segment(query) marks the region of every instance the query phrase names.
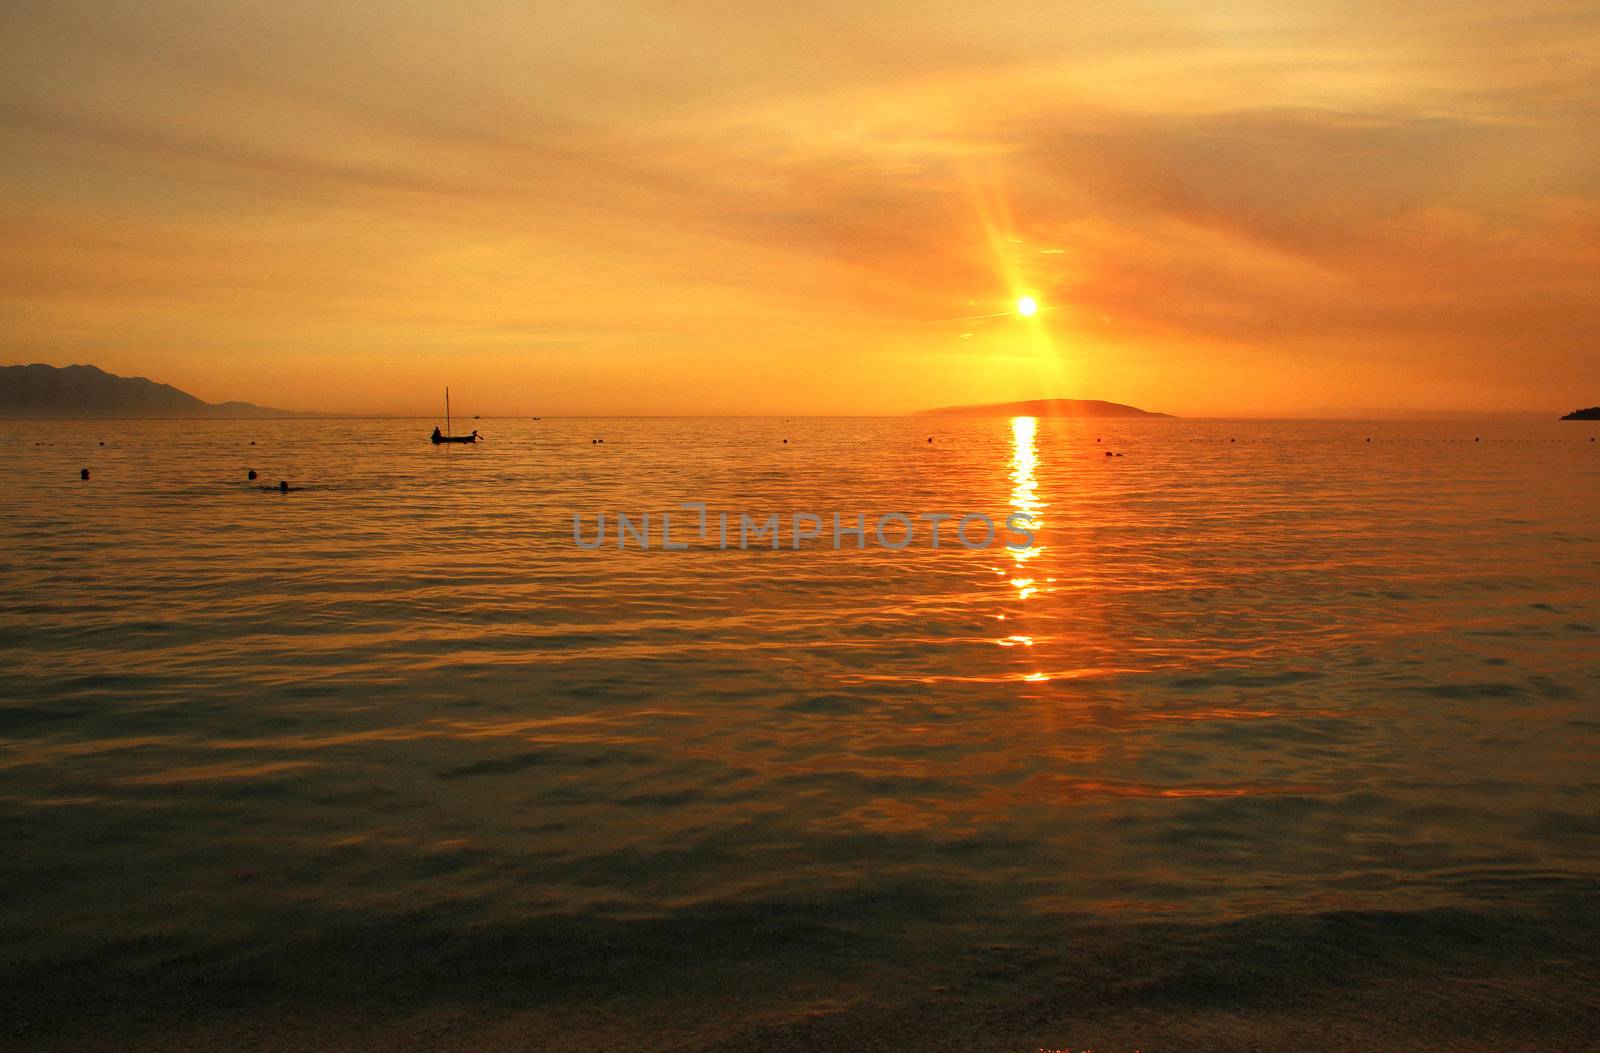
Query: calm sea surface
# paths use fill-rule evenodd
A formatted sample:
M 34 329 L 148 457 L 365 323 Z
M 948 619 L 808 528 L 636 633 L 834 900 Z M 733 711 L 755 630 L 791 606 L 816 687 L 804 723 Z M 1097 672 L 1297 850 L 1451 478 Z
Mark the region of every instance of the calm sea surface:
M 489 441 L 473 449 L 429 446 L 430 421 L 0 422 L 0 1022 L 0 1042 L 27 1048 L 865 1049 L 880 1050 L 1594 1049 L 1599 1022 L 1600 444 L 1596 425 L 794 419 L 476 420 Z M 571 514 L 669 512 L 684 500 L 734 512 L 821 515 L 821 544 L 724 552 L 674 515 L 686 551 L 575 547 Z M 831 514 L 1017 512 L 1040 519 L 1032 549 L 941 547 L 832 549 Z

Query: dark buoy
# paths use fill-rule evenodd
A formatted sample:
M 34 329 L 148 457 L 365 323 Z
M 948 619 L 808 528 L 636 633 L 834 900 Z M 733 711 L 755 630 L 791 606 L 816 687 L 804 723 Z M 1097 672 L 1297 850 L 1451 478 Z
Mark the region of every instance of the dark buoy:
M 1230 438 L 1230 443 L 1236 442 L 1236 438 Z
M 931 444 L 935 441 L 934 440 L 931 436 L 927 440 L 928 443 Z
M 257 474 L 256 470 L 252 469 L 247 472 L 247 480 L 257 480 Z
M 278 486 L 280 493 L 287 493 L 290 489 L 289 485 L 286 480 L 281 480 Z
M 1104 454 L 1105 457 L 1112 457 L 1113 453 L 1110 451 L 1106 451 Z
M 786 438 L 783 439 L 783 444 L 788 444 L 789 440 Z
M 99 442 L 99 446 L 103 446 L 105 445 L 103 440 Z
M 90 471 L 87 467 L 80 470 L 80 480 L 88 480 L 90 477 Z
M 257 444 L 256 443 L 253 439 L 249 444 L 253 446 Z
M 1364 440 L 1368 443 L 1372 442 L 1371 441 L 1371 438 L 1368 437 Z
M 1097 444 L 1102 442 L 1101 438 L 1097 437 L 1095 441 L 1096 441 Z

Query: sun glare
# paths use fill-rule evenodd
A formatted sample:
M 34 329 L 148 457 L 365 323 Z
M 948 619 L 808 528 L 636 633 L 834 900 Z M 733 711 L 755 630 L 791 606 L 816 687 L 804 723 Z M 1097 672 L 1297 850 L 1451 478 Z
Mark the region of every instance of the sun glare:
M 1018 299 L 1016 306 L 1018 312 L 1025 317 L 1030 317 L 1036 314 L 1038 307 L 1037 301 L 1033 297 L 1025 296 Z

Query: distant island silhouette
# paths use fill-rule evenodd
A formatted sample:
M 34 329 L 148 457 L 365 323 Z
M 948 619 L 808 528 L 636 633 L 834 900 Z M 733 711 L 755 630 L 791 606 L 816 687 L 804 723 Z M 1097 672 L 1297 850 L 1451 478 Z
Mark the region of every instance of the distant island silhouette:
M 211 404 L 177 388 L 142 377 L 121 377 L 89 364 L 58 367 L 41 364 L 0 366 L 0 418 L 229 418 L 326 416 L 317 414 L 283 410 L 236 401 Z
M 1600 405 L 1588 408 L 1576 410 L 1560 418 L 1562 420 L 1593 420 L 1600 421 Z
M 1172 418 L 1170 414 L 1148 411 L 1132 406 L 1099 400 L 1057 398 L 1000 403 L 943 407 L 924 411 L 919 415 L 956 416 L 1022 416 L 1108 418 Z

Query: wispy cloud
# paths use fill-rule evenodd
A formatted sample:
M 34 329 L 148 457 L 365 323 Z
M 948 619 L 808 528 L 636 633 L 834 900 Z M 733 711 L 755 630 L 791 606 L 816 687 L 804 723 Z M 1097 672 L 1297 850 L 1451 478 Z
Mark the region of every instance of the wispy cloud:
M 1599 16 L 1585 4 L 1457 5 L 1130 5 L 1073 13 L 1044 3 L 875 5 L 427 4 L 10 5 L 0 17 L 0 314 L 6 359 L 87 360 L 167 375 L 205 393 L 292 403 L 304 392 L 275 376 L 323 376 L 327 403 L 392 410 L 429 396 L 440 371 L 510 391 L 537 383 L 544 410 L 895 410 L 988 397 L 1103 396 L 1181 412 L 1252 412 L 1390 397 L 1405 404 L 1560 405 L 1600 376 L 1587 336 L 1600 320 Z M 1024 327 L 1005 308 L 1024 286 L 1050 308 Z M 354 364 L 386 363 L 387 391 L 375 395 Z

